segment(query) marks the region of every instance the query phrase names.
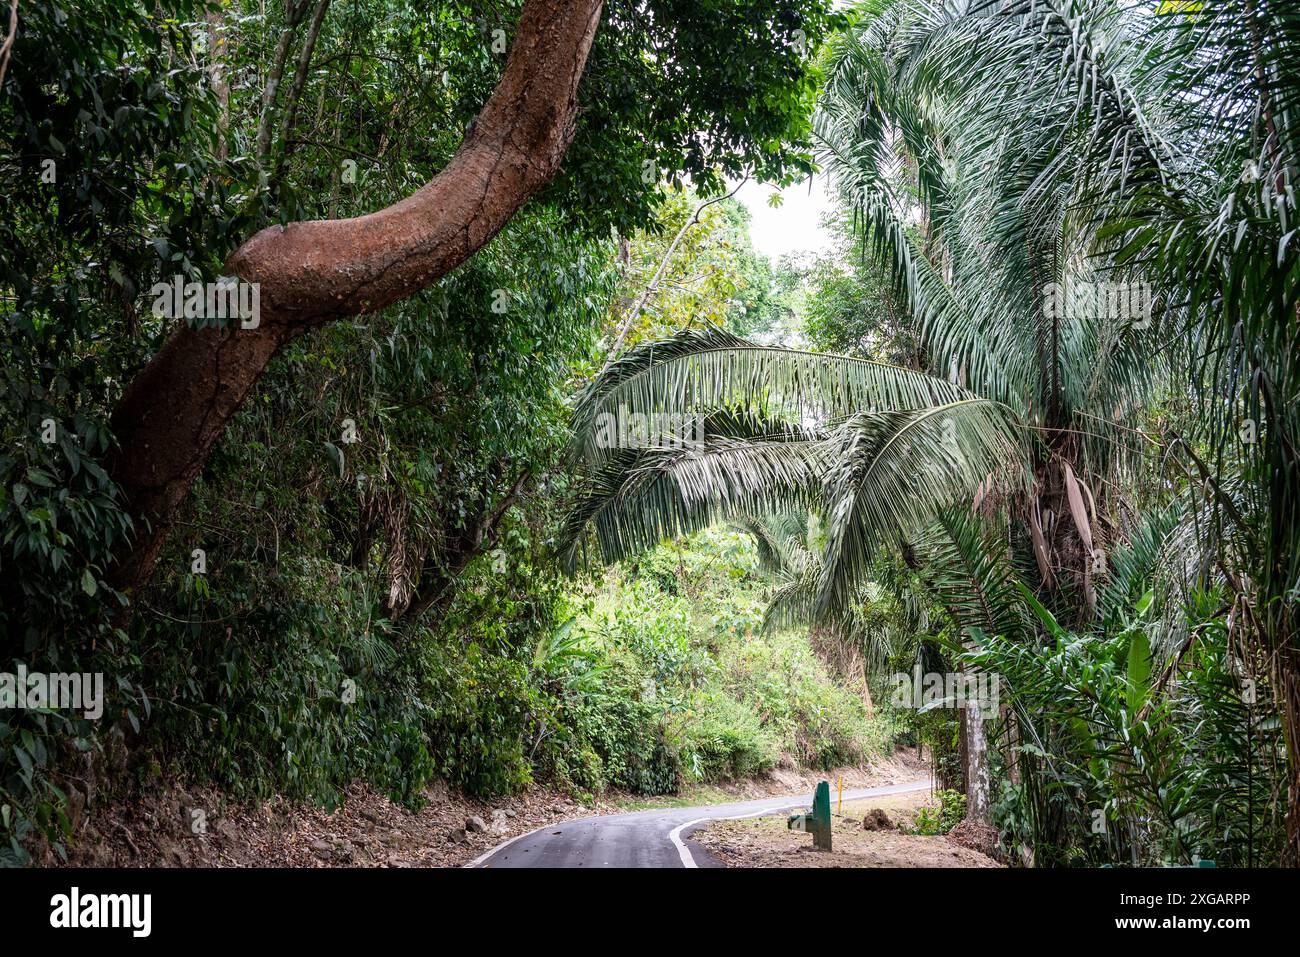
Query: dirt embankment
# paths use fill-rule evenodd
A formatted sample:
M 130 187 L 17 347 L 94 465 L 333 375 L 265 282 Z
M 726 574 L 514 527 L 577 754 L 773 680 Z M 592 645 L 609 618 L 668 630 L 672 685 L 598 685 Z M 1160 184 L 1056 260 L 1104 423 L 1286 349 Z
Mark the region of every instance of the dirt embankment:
M 899 867 L 916 868 L 939 867 L 999 867 L 997 860 L 963 845 L 947 835 L 929 836 L 905 834 L 898 827 L 912 822 L 918 809 L 931 801 L 928 792 L 920 791 L 844 803 L 840 811 L 832 793 L 832 852 L 815 851 L 810 835 L 788 830 L 785 816 L 715 821 L 694 832 L 691 838 L 705 847 L 710 854 L 729 867 L 771 868 L 804 867 Z M 864 818 L 870 821 L 872 829 L 863 828 Z
M 360 785 L 347 790 L 342 805 L 332 813 L 315 806 L 277 801 L 255 806 L 233 805 L 213 790 L 176 792 L 112 806 L 84 823 L 75 834 L 68 864 L 72 866 L 138 867 L 420 867 L 459 866 L 510 837 L 553 822 L 614 810 L 609 804 L 583 805 L 560 793 L 542 788 L 492 803 L 456 795 L 439 783 L 426 790 L 427 804 L 415 813 Z M 62 862 L 47 849 L 38 856 L 41 864 L 58 867 Z

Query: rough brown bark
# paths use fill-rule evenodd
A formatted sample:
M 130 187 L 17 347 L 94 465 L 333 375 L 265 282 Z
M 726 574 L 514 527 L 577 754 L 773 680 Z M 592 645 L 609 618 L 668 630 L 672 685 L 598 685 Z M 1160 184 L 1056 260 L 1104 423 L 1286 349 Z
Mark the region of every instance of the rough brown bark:
M 147 580 L 175 513 L 224 429 L 277 351 L 300 334 L 338 319 L 373 312 L 416 293 L 461 264 L 489 241 L 527 200 L 554 176 L 572 139 L 577 110 L 577 89 L 601 12 L 602 0 L 528 0 L 521 15 L 517 34 L 499 84 L 447 167 L 417 192 L 386 209 L 354 219 L 309 221 L 264 229 L 235 252 L 227 262 L 227 273 L 260 285 L 260 325 L 254 329 L 179 329 L 128 387 L 112 419 L 119 446 L 110 468 L 138 525 L 133 546 L 111 575 L 118 588 L 135 588 Z

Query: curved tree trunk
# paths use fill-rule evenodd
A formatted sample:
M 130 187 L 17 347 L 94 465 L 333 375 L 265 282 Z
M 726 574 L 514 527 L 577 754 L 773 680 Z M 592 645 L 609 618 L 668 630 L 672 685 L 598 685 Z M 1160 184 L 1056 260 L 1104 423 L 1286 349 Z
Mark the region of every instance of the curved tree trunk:
M 471 257 L 556 173 L 572 139 L 577 111 L 577 89 L 601 12 L 602 0 L 528 0 L 521 15 L 517 34 L 499 84 L 446 168 L 417 192 L 384 210 L 353 219 L 308 221 L 262 230 L 228 259 L 227 273 L 260 285 L 260 324 L 256 329 L 179 329 L 127 389 L 112 419 L 120 449 L 109 464 L 137 526 L 132 550 L 119 561 L 111 576 L 118 588 L 132 589 L 146 582 L 173 519 L 215 444 L 276 352 L 303 332 L 339 319 L 377 311 L 426 287 Z

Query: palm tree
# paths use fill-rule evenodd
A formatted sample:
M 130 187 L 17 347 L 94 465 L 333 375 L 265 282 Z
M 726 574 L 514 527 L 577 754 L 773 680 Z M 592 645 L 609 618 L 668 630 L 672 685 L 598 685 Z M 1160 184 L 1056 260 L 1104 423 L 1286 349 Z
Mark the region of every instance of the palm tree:
M 822 615 L 843 607 L 869 574 L 876 550 L 932 534 L 937 519 L 977 500 L 996 513 L 1013 561 L 1032 556 L 1025 582 L 1076 625 L 1106 613 L 1107 556 L 1138 534 L 1155 495 L 1147 452 L 1161 456 L 1157 482 L 1187 501 L 1165 535 L 1197 557 L 1183 569 L 1196 581 L 1230 588 L 1281 705 L 1288 740 L 1291 794 L 1300 794 L 1300 641 L 1295 624 L 1300 578 L 1300 240 L 1295 237 L 1300 138 L 1290 120 L 1300 105 L 1300 11 L 1279 0 L 1225 0 L 1189 14 L 1093 0 L 981 0 L 935 4 L 917 0 L 865 0 L 826 54 L 827 83 L 814 124 L 822 161 L 879 261 L 890 269 L 922 343 L 921 372 L 865 359 L 759 347 L 711 329 L 644 345 L 614 362 L 584 393 L 575 419 L 575 457 L 591 484 L 570 530 L 574 542 L 590 519 L 604 559 L 621 557 L 669 535 L 732 515 L 820 505 L 828 517 L 815 606 Z M 678 448 L 600 449 L 592 438 L 595 419 L 623 408 L 703 417 L 701 440 Z M 1300 860 L 1300 801 L 1288 814 L 1288 860 Z M 1162 424 L 1148 422 L 1156 402 L 1166 411 Z
M 1018 418 L 1003 404 L 979 397 L 944 379 L 876 361 L 755 345 L 722 330 L 688 330 L 666 341 L 641 344 L 624 355 L 585 389 L 575 414 L 573 455 L 586 479 L 583 496 L 570 516 L 566 556 L 572 567 L 585 540 L 581 532 L 591 524 L 603 560 L 611 561 L 634 554 L 666 538 L 740 515 L 760 515 L 816 505 L 827 514 L 826 545 L 820 560 L 816 607 L 822 615 L 842 611 L 858 582 L 864 581 L 876 550 L 910 531 L 919 532 L 939 510 L 965 501 L 979 485 L 1017 481 L 1024 442 Z M 646 447 L 605 447 L 598 424 L 629 410 L 681 420 L 698 415 L 695 441 L 665 441 Z

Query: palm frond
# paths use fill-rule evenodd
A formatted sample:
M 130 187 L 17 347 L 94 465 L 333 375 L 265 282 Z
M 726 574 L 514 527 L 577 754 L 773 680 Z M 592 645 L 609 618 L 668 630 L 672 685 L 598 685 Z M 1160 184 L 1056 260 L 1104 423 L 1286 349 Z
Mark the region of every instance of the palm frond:
M 927 566 L 926 580 L 932 592 L 959 630 L 967 635 L 976 629 L 986 635 L 998 635 L 1021 640 L 1031 633 L 1024 604 L 1019 590 L 1005 530 L 999 535 L 974 513 L 966 509 L 944 510 L 922 537 L 920 547 L 926 552 Z
M 1009 488 L 1025 481 L 1024 443 L 1016 420 L 1004 406 L 984 399 L 968 399 L 926 409 L 868 413 L 853 417 L 838 432 L 841 447 L 835 469 L 828 479 L 830 499 L 828 538 L 820 599 L 825 610 L 844 606 L 856 582 L 865 580 L 877 549 L 898 536 L 913 536 L 946 508 L 970 504 L 978 487 L 990 479 Z
M 583 391 L 574 414 L 572 457 L 597 465 L 612 452 L 600 439 L 602 425 L 632 411 L 642 415 L 689 416 L 719 410 L 758 416 L 773 422 L 795 425 L 833 422 L 868 409 L 921 408 L 966 397 L 968 393 L 947 381 L 912 370 L 869 360 L 752 344 L 721 329 L 688 330 L 666 340 L 639 344 L 610 366 Z
M 818 498 L 824 477 L 833 460 L 835 445 L 824 438 L 810 438 L 807 433 L 791 431 L 761 439 L 741 439 L 714 435 L 691 447 L 682 449 L 620 450 L 586 481 L 582 497 L 570 512 L 561 543 L 561 553 L 567 568 L 574 569 L 589 526 L 594 530 L 601 558 L 608 563 L 632 556 L 670 537 L 696 531 L 740 515 L 814 506 Z

